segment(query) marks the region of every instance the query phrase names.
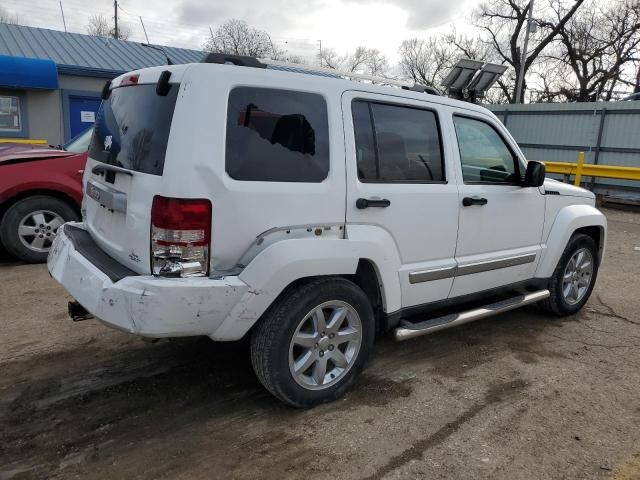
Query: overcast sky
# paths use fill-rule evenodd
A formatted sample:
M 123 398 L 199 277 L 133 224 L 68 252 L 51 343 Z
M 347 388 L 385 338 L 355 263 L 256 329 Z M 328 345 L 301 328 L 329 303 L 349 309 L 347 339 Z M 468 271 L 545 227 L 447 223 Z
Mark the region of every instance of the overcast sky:
M 132 29 L 131 41 L 146 41 L 138 16 L 142 16 L 151 43 L 193 48 L 199 48 L 208 35 L 210 26 L 213 30 L 224 21 L 234 18 L 246 20 L 249 24 L 264 30 L 293 54 L 312 55 L 318 47 L 318 39 L 324 47 L 332 47 L 340 51 L 350 50 L 360 45 L 379 49 L 396 61 L 398 44 L 404 39 L 450 29 L 452 23 L 464 30 L 471 11 L 480 0 L 223 0 L 120 0 L 119 20 Z M 21 24 L 63 30 L 59 0 L 2 0 L 1 5 L 10 13 L 17 14 Z M 87 18 L 92 14 L 102 14 L 111 18 L 113 14 L 113 0 L 62 0 L 68 31 L 86 33 Z

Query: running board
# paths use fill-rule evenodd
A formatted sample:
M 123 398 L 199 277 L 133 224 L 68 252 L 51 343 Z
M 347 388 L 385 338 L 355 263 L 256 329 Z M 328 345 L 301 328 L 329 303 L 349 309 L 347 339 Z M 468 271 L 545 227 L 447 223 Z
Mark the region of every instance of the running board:
M 534 292 L 523 294 L 467 311 L 446 315 L 418 323 L 411 323 L 403 320 L 400 326 L 394 330 L 394 338 L 398 341 L 402 341 L 465 324 L 514 309 L 546 299 L 550 296 L 550 291 L 545 289 Z

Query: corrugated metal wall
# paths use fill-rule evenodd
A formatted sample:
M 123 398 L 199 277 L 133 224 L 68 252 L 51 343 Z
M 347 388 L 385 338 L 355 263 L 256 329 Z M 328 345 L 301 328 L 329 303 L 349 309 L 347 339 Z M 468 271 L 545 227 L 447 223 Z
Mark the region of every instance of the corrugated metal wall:
M 640 167 L 640 100 L 627 102 L 612 102 L 552 104 L 502 105 L 487 105 L 489 109 L 501 119 L 518 142 L 528 159 L 537 160 L 575 162 L 578 151 L 585 151 L 586 155 L 585 162 L 608 165 Z M 582 186 L 591 187 L 598 193 L 613 196 L 640 200 L 640 185 L 636 182 L 619 180 L 597 179 L 593 182 L 592 178 L 586 177 Z

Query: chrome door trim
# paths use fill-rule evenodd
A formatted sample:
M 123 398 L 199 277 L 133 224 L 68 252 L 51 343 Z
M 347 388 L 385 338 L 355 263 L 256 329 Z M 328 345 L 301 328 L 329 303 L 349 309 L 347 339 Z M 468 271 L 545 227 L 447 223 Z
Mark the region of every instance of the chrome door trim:
M 448 267 L 430 270 L 417 271 L 409 273 L 409 280 L 411 284 L 413 284 L 442 279 L 454 277 L 456 270 L 456 266 L 452 266 Z
M 499 269 L 521 265 L 534 262 L 536 258 L 536 253 L 520 255 L 502 259 L 476 263 L 460 266 L 457 267 L 456 276 L 460 276 L 484 272 Z
M 531 254 L 520 255 L 501 259 L 456 266 L 427 270 L 414 271 L 409 273 L 409 282 L 412 284 L 420 283 L 459 276 L 467 275 L 526 264 L 534 262 L 537 256 L 536 252 Z

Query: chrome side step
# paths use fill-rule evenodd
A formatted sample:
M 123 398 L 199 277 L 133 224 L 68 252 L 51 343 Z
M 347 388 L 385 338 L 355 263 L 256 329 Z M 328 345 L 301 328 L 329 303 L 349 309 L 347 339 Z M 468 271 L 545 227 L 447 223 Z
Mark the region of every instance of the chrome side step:
M 398 341 L 402 341 L 465 324 L 514 309 L 546 299 L 550 296 L 550 291 L 545 289 L 534 292 L 523 294 L 467 311 L 453 314 L 446 315 L 418 323 L 411 323 L 406 321 L 402 321 L 400 326 L 394 330 L 394 338 Z

